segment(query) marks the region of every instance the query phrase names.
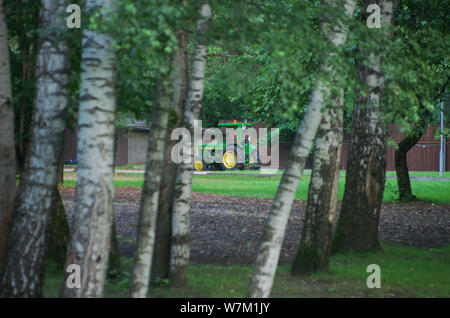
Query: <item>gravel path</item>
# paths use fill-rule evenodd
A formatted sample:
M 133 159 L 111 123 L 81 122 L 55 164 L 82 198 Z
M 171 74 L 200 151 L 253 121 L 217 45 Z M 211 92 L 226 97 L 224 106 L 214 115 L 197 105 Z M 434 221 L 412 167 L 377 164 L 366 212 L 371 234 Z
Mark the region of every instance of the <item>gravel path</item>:
M 212 263 L 225 265 L 234 264 L 253 264 L 255 260 L 258 244 L 271 203 L 270 199 L 234 197 L 217 195 L 194 193 L 191 212 L 191 260 L 195 263 Z M 389 203 L 382 206 L 379 229 L 381 241 L 390 244 L 424 248 L 441 247 L 450 243 L 450 205 L 444 205 L 420 203 L 409 204 Z M 132 257 L 135 247 L 137 217 L 140 201 L 140 188 L 116 188 L 115 211 L 120 252 L 123 256 Z M 300 238 L 305 209 L 305 203 L 301 201 L 295 201 L 288 225 L 285 238 L 280 256 L 280 263 L 291 263 L 294 259 Z M 70 222 L 74 211 L 75 188 L 61 188 L 62 194 Z

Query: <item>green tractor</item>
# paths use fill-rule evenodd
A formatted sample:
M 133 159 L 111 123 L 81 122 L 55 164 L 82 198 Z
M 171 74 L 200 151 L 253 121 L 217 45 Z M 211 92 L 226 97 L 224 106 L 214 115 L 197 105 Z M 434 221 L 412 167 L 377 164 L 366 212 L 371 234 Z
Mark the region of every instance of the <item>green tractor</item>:
M 220 170 L 251 169 L 256 170 L 260 169 L 260 160 L 257 145 L 258 147 L 258 141 L 248 135 L 242 134 L 245 130 L 253 127 L 252 123 L 237 123 L 236 121 L 233 123 L 222 123 L 218 124 L 218 128 L 232 128 L 236 129 L 236 137 L 233 142 L 228 142 L 224 139 L 222 143 L 215 143 L 201 144 L 194 163 L 195 170 L 199 171 L 206 170 Z M 204 151 L 208 151 L 211 156 L 216 158 L 213 162 L 209 162 L 203 158 Z M 239 157 L 243 155 L 243 159 Z

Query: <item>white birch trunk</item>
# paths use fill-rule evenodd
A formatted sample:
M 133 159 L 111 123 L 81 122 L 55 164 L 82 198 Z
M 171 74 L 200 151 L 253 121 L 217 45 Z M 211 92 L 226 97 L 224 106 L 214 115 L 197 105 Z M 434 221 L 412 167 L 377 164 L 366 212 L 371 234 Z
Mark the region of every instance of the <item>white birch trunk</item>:
M 1 280 L 0 295 L 10 297 L 41 297 L 45 268 L 45 252 L 55 190 L 57 184 L 59 163 L 65 127 L 65 114 L 68 103 L 69 45 L 66 40 L 60 39 L 54 30 L 65 28 L 64 14 L 68 2 L 64 0 L 41 0 L 40 23 L 41 31 L 39 35 L 36 75 L 35 103 L 30 150 L 22 177 L 6 246 L 5 269 Z
M 172 215 L 172 232 L 171 265 L 170 280 L 172 285 L 181 286 L 185 284 L 190 251 L 189 224 L 189 218 L 192 189 L 192 182 L 194 166 L 192 157 L 191 163 L 180 163 L 177 167 Z M 184 126 L 191 131 L 191 137 L 193 134 L 194 120 L 198 119 L 201 109 L 201 105 L 203 94 L 207 52 L 207 47 L 204 37 L 208 30 L 212 14 L 209 4 L 205 3 L 200 8 L 201 17 L 197 24 L 196 31 L 197 40 L 192 58 L 191 71 L 189 78 L 189 85 L 183 119 Z
M 78 124 L 79 128 L 78 143 L 78 156 L 79 160 L 77 186 L 77 207 L 68 250 L 67 265 L 74 264 L 79 265 L 81 270 L 81 288 L 70 288 L 66 286 L 62 293 L 66 297 L 102 297 L 110 249 L 114 191 L 113 184 L 113 175 L 115 100 L 114 74 L 115 58 L 115 52 L 111 38 L 107 35 L 92 31 L 84 30 L 82 44 L 80 103 Z M 112 6 L 113 0 L 86 0 L 86 10 L 99 6 L 105 19 Z
M 321 118 L 321 110 L 324 105 L 325 98 L 329 97 L 329 90 L 320 79 L 316 84 L 312 92 L 312 96 L 307 111 L 300 127 L 296 135 L 292 149 L 289 155 L 288 161 L 269 214 L 261 241 L 250 288 L 249 296 L 257 298 L 269 297 L 278 263 L 281 247 L 284 237 L 287 223 L 297 188 L 299 180 L 302 174 L 307 157 L 318 129 Z M 337 47 L 343 45 L 346 39 L 347 29 L 342 25 L 333 29 L 329 37 L 330 42 Z M 354 0 L 347 0 L 345 6 L 345 13 L 347 17 L 351 17 L 354 11 L 356 5 Z M 322 63 L 321 68 L 322 75 L 327 74 L 333 76 L 332 66 L 323 64 Z M 329 3 L 335 4 L 336 0 Z
M 165 150 L 167 143 L 167 133 L 170 105 L 170 95 L 168 89 L 169 84 L 167 78 L 162 78 L 157 85 L 157 95 L 152 116 L 151 129 L 149 135 L 146 169 L 138 227 L 138 237 L 135 255 L 130 297 L 146 297 L 150 278 L 152 258 L 154 249 L 156 225 L 158 210 L 159 194 L 165 155 Z
M 168 133 L 163 173 L 164 177 L 160 187 L 160 196 L 159 200 L 154 253 L 151 269 L 151 284 L 160 279 L 168 278 L 170 271 L 171 233 L 172 205 L 173 201 L 166 198 L 173 198 L 176 172 L 177 166 L 171 157 L 171 150 L 176 145 L 176 141 L 172 141 Z M 188 77 L 187 70 L 187 51 L 186 32 L 181 29 L 177 31 L 178 47 L 174 55 L 172 66 L 173 70 L 173 112 L 169 119 L 168 131 L 170 132 L 175 128 L 181 125 L 183 116 L 186 97 Z
M 300 246 L 291 271 L 292 275 L 306 275 L 315 271 L 328 271 L 334 216 L 336 211 L 340 161 L 343 130 L 343 90 L 340 90 L 340 94 L 326 110 L 322 117 L 321 124 L 317 133 L 315 145 L 313 165 L 311 180 L 309 187 L 307 204 L 301 237 Z
M 13 210 L 13 206 L 16 190 L 16 160 L 14 134 L 14 114 L 12 100 L 11 78 L 9 50 L 7 30 L 3 5 L 3 0 L 0 0 L 0 273 L 2 272 L 8 226 Z
M 381 56 L 367 51 L 368 61 L 368 67 L 357 62 L 356 67 L 359 78 L 367 84 L 368 89 L 361 95 L 354 108 L 351 141 L 347 166 L 346 183 L 340 216 L 337 224 L 332 246 L 332 253 L 340 252 L 376 250 L 381 248 L 378 237 L 379 218 L 385 183 L 386 153 L 386 126 L 382 108 L 382 95 L 384 78 L 381 72 Z M 375 2 L 380 6 L 382 27 L 385 34 L 389 35 L 389 28 L 393 22 L 394 10 L 394 1 L 380 0 L 373 1 L 363 0 L 363 7 Z

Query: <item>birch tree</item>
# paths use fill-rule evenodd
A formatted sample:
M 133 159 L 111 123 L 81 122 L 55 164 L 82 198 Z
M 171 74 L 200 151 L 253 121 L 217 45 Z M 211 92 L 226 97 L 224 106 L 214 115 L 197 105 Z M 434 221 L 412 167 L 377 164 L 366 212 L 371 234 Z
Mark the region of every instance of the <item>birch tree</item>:
M 378 238 L 378 226 L 382 199 L 384 191 L 386 162 L 386 125 L 382 110 L 383 75 L 381 71 L 381 56 L 371 52 L 367 52 L 368 59 L 367 66 L 357 61 L 356 67 L 358 75 L 368 88 L 360 97 L 354 108 L 353 115 L 351 141 L 347 166 L 346 183 L 341 211 L 332 245 L 332 252 L 365 251 L 381 248 Z M 381 7 L 382 28 L 386 33 L 392 23 L 394 11 L 394 1 L 380 0 L 374 2 Z M 363 1 L 364 9 L 375 1 Z M 366 12 L 362 18 L 367 18 Z
M 45 267 L 45 258 L 47 239 L 47 232 L 49 227 L 55 190 L 58 180 L 58 168 L 65 128 L 65 115 L 68 103 L 69 46 L 66 39 L 58 37 L 56 30 L 60 30 L 65 27 L 64 14 L 67 4 L 67 0 L 42 0 L 41 2 L 37 65 L 36 69 L 35 110 L 32 127 L 31 146 L 24 173 L 22 175 L 6 245 L 5 267 L 1 280 L 0 295 L 8 297 L 41 297 Z
M 115 52 L 111 36 L 96 31 L 83 30 L 81 66 L 82 64 L 80 95 L 80 103 L 78 123 L 79 130 L 78 139 L 78 155 L 79 161 L 77 183 L 77 206 L 68 249 L 67 265 L 74 264 L 79 266 L 81 275 L 81 288 L 69 288 L 66 284 L 61 294 L 66 297 L 102 297 L 111 240 L 111 227 L 113 215 L 113 164 L 115 104 L 114 68 L 115 64 Z M 86 10 L 100 9 L 100 14 L 105 20 L 112 9 L 113 0 L 86 0 Z
M 181 286 L 185 285 L 190 252 L 189 239 L 189 218 L 192 189 L 192 181 L 194 166 L 192 156 L 189 162 L 182 162 L 178 165 L 176 173 L 172 215 L 172 237 L 170 283 L 176 286 Z M 200 17 L 196 27 L 196 41 L 192 58 L 190 75 L 189 76 L 189 84 L 183 118 L 183 126 L 189 129 L 193 137 L 194 120 L 198 119 L 201 111 L 204 86 L 207 52 L 206 37 L 212 17 L 211 6 L 205 1 L 200 8 Z
M 163 169 L 163 164 L 167 142 L 167 132 L 170 107 L 170 100 L 168 76 L 164 76 L 157 84 L 157 96 L 155 100 L 154 108 L 149 136 L 146 168 L 141 206 L 139 214 L 138 233 L 137 245 L 135 254 L 131 285 L 131 297 L 146 297 L 150 278 L 151 265 L 155 241 L 156 221 L 157 220 L 159 196 Z
M 333 67 L 323 62 L 320 68 L 321 76 L 313 88 L 311 99 L 304 118 L 295 137 L 293 145 L 286 165 L 286 169 L 283 175 L 275 197 L 271 206 L 270 212 L 264 229 L 250 286 L 249 297 L 269 297 L 276 269 L 288 219 L 298 185 L 299 179 L 301 176 L 312 144 L 317 132 L 322 115 L 321 114 L 322 108 L 326 99 L 329 95 L 330 90 L 326 85 L 324 77 L 333 78 L 338 75 L 333 72 Z M 329 32 L 329 41 L 336 47 L 342 46 L 345 42 L 347 33 L 346 28 L 341 24 L 339 24 Z M 344 9 L 346 17 L 351 17 L 355 8 L 355 0 L 346 0 Z M 335 5 L 337 1 L 327 1 L 328 5 Z M 322 27 L 326 31 L 328 27 L 326 24 Z
M 14 115 L 12 101 L 12 95 L 9 48 L 8 41 L 7 28 L 3 4 L 3 0 L 0 0 L 0 274 L 2 271 L 6 240 L 9 221 L 12 215 L 16 188 L 16 159 L 14 137 Z
M 170 269 L 171 229 L 171 224 L 172 200 L 166 200 L 173 197 L 176 172 L 176 165 L 171 158 L 171 150 L 177 141 L 172 141 L 169 134 L 167 136 L 167 145 L 165 154 L 163 178 L 160 189 L 160 195 L 158 207 L 157 225 L 156 229 L 155 246 L 151 269 L 151 282 L 155 282 L 159 279 L 168 277 Z M 182 122 L 185 101 L 187 89 L 187 49 L 186 32 L 181 29 L 177 31 L 178 46 L 173 59 L 173 116 L 170 117 L 168 131 L 171 132 L 175 127 L 179 127 Z
M 337 202 L 338 183 L 340 171 L 340 160 L 342 144 L 343 128 L 343 124 L 342 93 L 341 96 L 337 97 L 324 113 L 316 138 L 311 180 L 309 188 L 307 205 L 299 249 L 291 271 L 292 275 L 304 275 L 318 270 L 325 271 L 329 271 L 329 259 L 331 247 L 333 224 Z

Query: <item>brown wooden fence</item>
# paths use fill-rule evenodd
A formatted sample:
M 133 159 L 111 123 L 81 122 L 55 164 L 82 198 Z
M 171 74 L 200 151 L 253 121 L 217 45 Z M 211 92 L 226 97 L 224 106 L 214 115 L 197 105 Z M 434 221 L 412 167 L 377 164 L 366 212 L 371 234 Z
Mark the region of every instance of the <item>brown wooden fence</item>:
M 78 130 L 71 131 L 70 129 L 67 129 L 65 133 L 63 158 L 65 162 L 71 160 L 77 160 L 77 134 Z M 119 133 L 117 139 L 115 159 L 115 166 L 128 165 L 128 139 L 126 134 Z
M 410 171 L 439 171 L 439 163 L 440 141 L 435 136 L 436 126 L 429 126 L 427 131 L 413 148 L 408 152 L 407 157 L 408 167 Z M 341 158 L 341 169 L 345 169 L 347 164 L 350 141 L 350 136 L 346 133 L 344 136 L 342 153 Z M 389 146 L 387 150 L 386 165 L 387 171 L 395 171 L 395 146 Z M 292 146 L 292 143 L 280 143 L 280 168 L 284 168 L 287 160 L 288 154 Z M 400 142 L 405 136 L 401 133 L 396 125 L 390 125 L 390 138 L 396 142 Z M 450 156 L 448 150 L 446 153 L 446 171 L 450 171 Z M 310 155 L 306 164 L 306 169 L 312 169 L 312 159 Z M 448 139 L 446 145 L 446 149 L 450 149 L 450 141 Z
M 408 166 L 410 171 L 439 171 L 439 158 L 440 144 L 439 139 L 435 139 L 435 134 L 436 126 L 429 127 L 426 133 L 414 147 L 408 152 L 407 156 Z M 129 145 L 133 140 L 129 141 L 128 134 L 119 134 L 116 152 L 116 166 L 130 164 L 130 149 Z M 64 151 L 64 160 L 72 160 L 77 158 L 77 151 L 76 132 L 67 131 L 65 136 Z M 288 157 L 289 152 L 292 146 L 292 142 L 280 142 L 279 147 L 279 164 L 280 168 L 284 168 Z M 341 158 L 341 169 L 345 169 L 347 163 L 350 140 L 350 136 L 346 133 L 344 136 L 342 153 Z M 388 171 L 395 171 L 395 162 L 394 160 L 395 148 L 391 145 L 387 150 L 387 163 L 386 167 Z M 400 141 L 403 137 L 396 125 L 390 125 L 390 137 L 396 142 Z M 446 170 L 450 172 L 450 156 L 447 150 L 446 157 Z M 312 159 L 310 155 L 304 168 L 308 169 L 312 169 Z M 262 123 L 253 124 L 257 131 L 262 127 Z M 449 150 L 450 142 L 448 139 L 447 144 Z M 146 147 L 146 140 L 141 147 Z M 129 138 L 134 138 L 132 134 Z M 271 154 L 269 149 L 268 154 Z

